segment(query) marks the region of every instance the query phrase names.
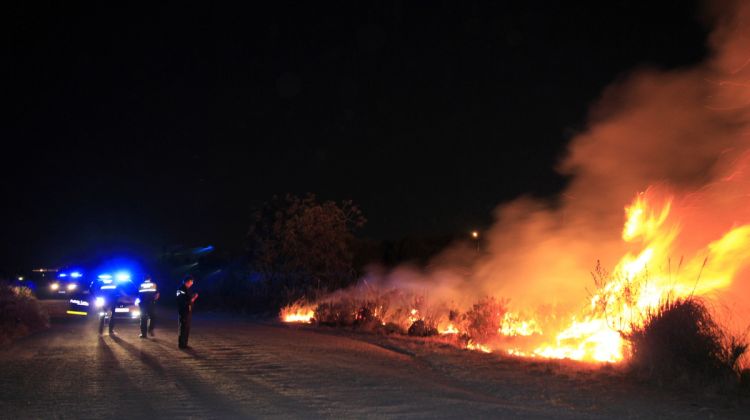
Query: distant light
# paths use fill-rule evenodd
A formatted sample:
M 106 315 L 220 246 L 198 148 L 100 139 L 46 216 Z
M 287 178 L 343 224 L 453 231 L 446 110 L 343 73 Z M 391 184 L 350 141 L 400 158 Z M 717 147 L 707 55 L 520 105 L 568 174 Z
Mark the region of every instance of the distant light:
M 52 283 L 50 286 L 50 287 L 54 292 L 54 290 L 58 290 L 59 288 L 59 284 L 57 283 Z
M 477 231 L 472 231 L 471 234 L 474 239 L 477 239 L 479 236 L 479 232 Z
M 104 290 L 116 289 L 117 286 L 115 285 L 105 285 L 100 288 Z M 110 281 L 111 283 L 111 280 Z
M 105 274 L 107 273 L 98 275 L 98 278 L 104 280 L 111 280 L 112 278 L 113 277 L 109 274 Z
M 140 298 L 136 298 L 135 303 L 135 305 L 139 305 L 140 301 Z
M 71 291 L 76 289 L 77 287 L 77 285 L 73 283 L 67 285 L 67 290 Z
M 83 275 L 81 273 L 76 271 L 77 272 L 73 272 L 70 274 L 72 278 L 79 278 Z
M 96 297 L 95 302 L 94 304 L 96 308 L 100 308 L 104 306 L 105 301 L 103 297 Z
M 23 281 L 24 279 L 24 277 L 23 276 L 19 276 L 18 279 L 19 281 Z
M 58 277 L 63 278 L 67 277 L 68 275 L 66 273 L 62 273 L 58 275 Z
M 107 284 L 113 283 L 111 282 L 114 280 L 110 279 L 105 279 L 101 281 L 104 283 Z
M 131 279 L 131 277 L 130 273 L 126 272 L 119 272 L 115 274 L 115 279 L 118 281 L 127 281 Z

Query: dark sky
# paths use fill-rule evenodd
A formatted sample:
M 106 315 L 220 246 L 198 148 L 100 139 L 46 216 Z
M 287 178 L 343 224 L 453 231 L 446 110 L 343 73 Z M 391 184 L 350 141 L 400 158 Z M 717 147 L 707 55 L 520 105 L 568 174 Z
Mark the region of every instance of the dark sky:
M 553 170 L 571 136 L 584 128 L 587 108 L 606 85 L 638 67 L 672 68 L 698 62 L 704 57 L 706 32 L 697 3 L 683 0 L 658 1 L 368 2 L 247 2 L 241 7 L 152 2 L 140 9 L 129 2 L 74 6 L 66 2 L 28 2 L 5 10 L 5 101 L 12 109 L 2 127 L 1 182 L 0 269 L 63 263 L 99 248 L 118 244 L 148 249 L 177 244 L 213 244 L 230 250 L 239 248 L 253 207 L 277 194 L 313 192 L 326 199 L 354 199 L 370 221 L 362 234 L 379 239 L 457 232 L 489 224 L 494 206 L 523 194 L 554 196 L 566 182 Z

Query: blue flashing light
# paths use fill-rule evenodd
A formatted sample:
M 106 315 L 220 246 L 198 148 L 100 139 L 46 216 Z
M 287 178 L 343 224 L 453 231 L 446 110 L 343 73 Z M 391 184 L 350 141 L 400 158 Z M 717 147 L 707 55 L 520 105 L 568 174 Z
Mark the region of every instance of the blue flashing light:
M 115 279 L 118 281 L 128 281 L 132 278 L 131 277 L 130 273 L 122 271 L 115 274 Z
M 75 271 L 70 274 L 70 276 L 73 278 L 78 278 L 82 277 L 82 273 L 78 272 L 79 271 Z
M 63 278 L 67 277 L 69 275 L 66 273 L 60 273 L 58 276 L 58 277 Z
M 113 277 L 109 274 L 105 274 L 107 273 L 98 275 L 98 278 L 102 280 L 111 280 L 112 278 Z

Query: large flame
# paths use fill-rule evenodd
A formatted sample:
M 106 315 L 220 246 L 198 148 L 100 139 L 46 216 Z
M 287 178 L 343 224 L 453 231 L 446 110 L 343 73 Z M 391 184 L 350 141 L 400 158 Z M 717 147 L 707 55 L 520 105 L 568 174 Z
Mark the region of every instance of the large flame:
M 645 315 L 667 300 L 692 296 L 705 296 L 728 287 L 737 273 L 750 261 L 750 224 L 732 225 L 703 246 L 699 246 L 687 256 L 681 253 L 685 250 L 679 243 L 683 223 L 675 205 L 675 196 L 657 188 L 652 188 L 635 196 L 631 204 L 625 208 L 625 221 L 621 236 L 626 245 L 633 248 L 624 254 L 611 273 L 598 266 L 593 274 L 596 286 L 583 310 L 569 317 L 568 322 L 548 322 L 535 316 L 529 307 L 522 313 L 507 310 L 504 314 L 497 314 L 498 307 L 492 307 L 492 316 L 483 318 L 484 322 L 496 320 L 496 337 L 480 343 L 472 334 L 472 323 L 477 320 L 468 315 L 461 318 L 454 313 L 450 318 L 434 316 L 438 335 L 447 339 L 463 337 L 465 341 L 457 340 L 464 348 L 484 352 L 492 352 L 492 348 L 503 347 L 508 354 L 525 357 L 560 358 L 594 362 L 619 362 L 628 355 L 627 341 L 622 337 L 644 321 Z M 385 326 L 387 321 L 406 329 L 417 321 L 427 322 L 421 310 L 411 306 L 387 313 L 371 295 L 365 300 L 373 307 L 369 315 Z M 312 322 L 315 315 L 313 304 L 298 302 L 283 309 L 280 318 L 285 322 Z M 360 319 L 362 315 L 354 304 L 350 319 Z M 681 255 L 677 261 L 672 258 Z
M 313 307 L 301 301 L 299 301 L 283 308 L 280 314 L 280 317 L 283 322 L 292 323 L 311 323 L 314 318 L 314 311 Z
M 568 326 L 557 334 L 554 343 L 545 343 L 533 351 L 534 355 L 553 358 L 568 358 L 577 360 L 615 362 L 622 360 L 627 350 L 623 334 L 642 324 L 646 314 L 668 299 L 683 298 L 690 296 L 704 296 L 729 286 L 735 274 L 747 263 L 750 256 L 750 225 L 734 226 L 691 256 L 684 262 L 680 257 L 680 263 L 673 267 L 671 262 L 678 249 L 675 243 L 680 233 L 680 222 L 678 216 L 672 213 L 673 196 L 662 197 L 653 189 L 637 196 L 631 205 L 625 208 L 626 220 L 622 235 L 624 241 L 638 246 L 638 252 L 624 255 L 611 274 L 603 273 L 598 278 L 600 287 L 593 295 L 582 319 L 574 317 Z

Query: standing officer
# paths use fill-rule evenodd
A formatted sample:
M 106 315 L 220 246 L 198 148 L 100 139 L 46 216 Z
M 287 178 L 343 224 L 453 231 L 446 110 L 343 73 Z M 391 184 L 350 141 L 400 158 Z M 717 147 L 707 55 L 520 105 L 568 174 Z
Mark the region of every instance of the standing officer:
M 181 287 L 177 290 L 178 322 L 179 330 L 178 347 L 181 349 L 191 349 L 188 345 L 188 340 L 190 331 L 192 311 L 194 302 L 198 298 L 198 294 L 191 290 L 194 280 L 192 276 L 188 275 L 183 281 Z
M 140 327 L 141 333 L 139 337 L 143 339 L 147 338 L 147 333 L 153 337 L 154 333 L 155 305 L 160 295 L 158 291 L 156 283 L 153 282 L 151 276 L 147 275 L 144 281 L 140 284 L 138 292 L 140 312 Z
M 120 300 L 124 298 L 125 295 L 116 284 L 112 284 L 98 283 L 95 296 L 94 305 L 99 311 L 99 334 L 102 335 L 106 318 L 109 318 L 109 325 L 108 327 L 109 335 L 113 336 L 116 335 L 115 328 L 115 319 L 116 309 Z

